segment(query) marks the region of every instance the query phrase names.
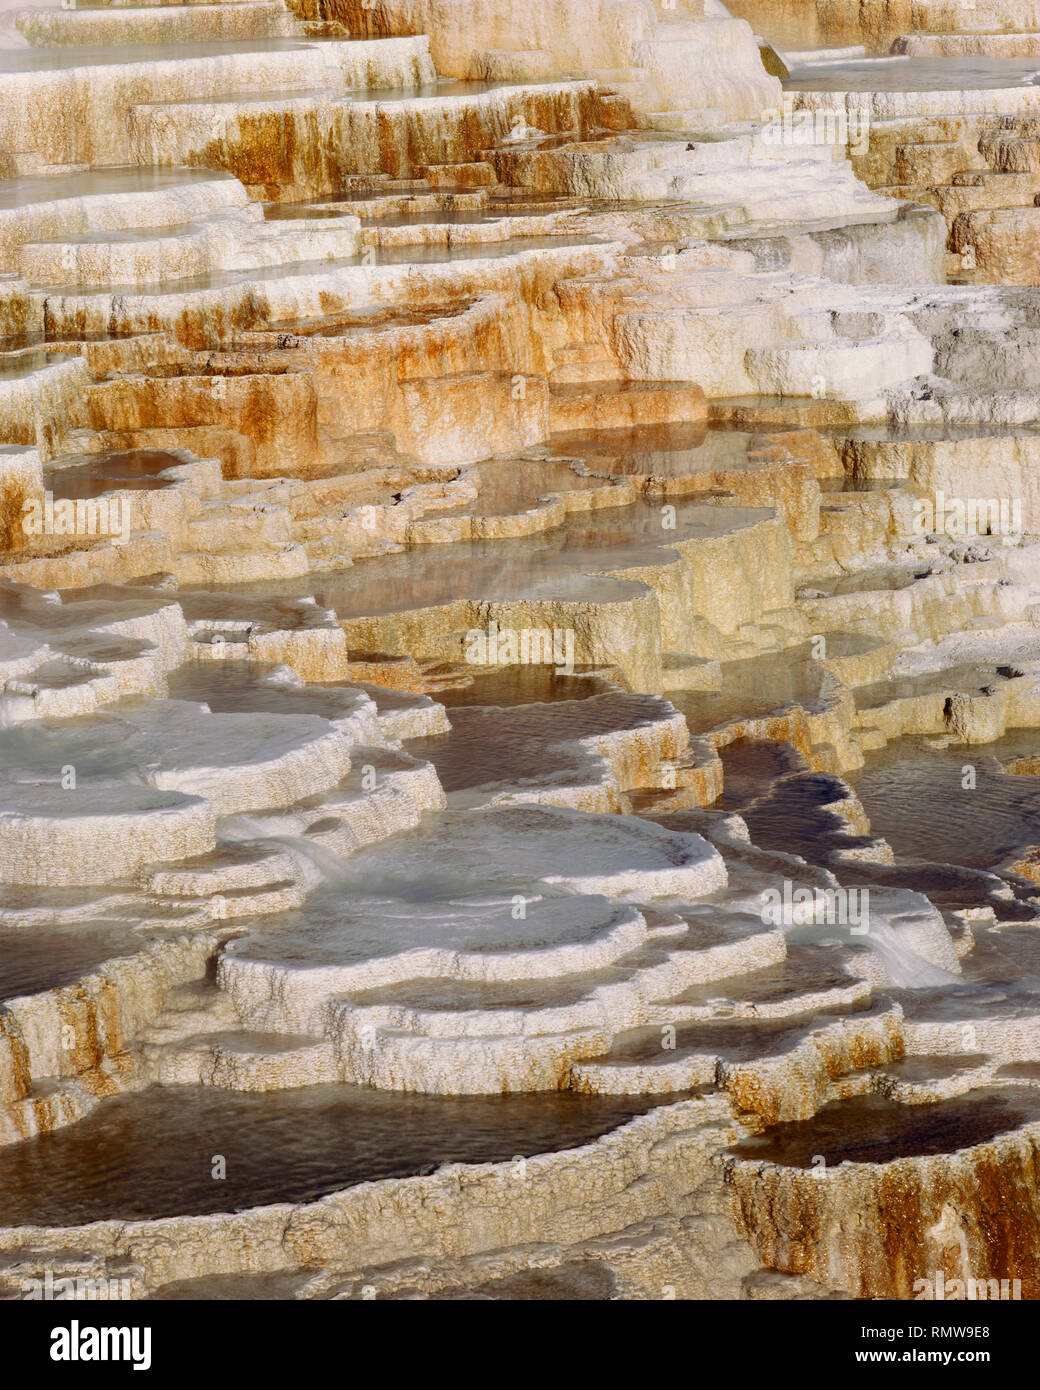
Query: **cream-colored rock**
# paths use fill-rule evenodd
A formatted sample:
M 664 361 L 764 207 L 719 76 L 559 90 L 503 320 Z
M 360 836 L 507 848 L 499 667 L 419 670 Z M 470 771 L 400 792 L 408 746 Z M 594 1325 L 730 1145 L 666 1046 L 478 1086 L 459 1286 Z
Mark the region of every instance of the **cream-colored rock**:
M 819 5 L 488 0 L 239 0 L 225 4 L 32 6 L 0 31 L 0 1097 L 5 1169 L 2 1294 L 43 1274 L 126 1279 L 132 1295 L 418 1298 L 914 1297 L 919 1278 L 1005 1278 L 1004 1249 L 1035 1263 L 1031 1145 L 1040 1059 L 1031 732 L 1040 725 L 1036 466 L 1035 87 L 1028 78 L 1040 17 L 1005 4 Z M 206 1117 L 278 1132 L 222 1185 L 161 1169 Z M 141 1176 L 132 1195 L 182 1214 L 128 1222 L 101 1182 L 112 1142 Z M 918 1123 L 935 1151 L 916 1158 L 890 1139 Z M 37 1170 L 12 1147 L 37 1135 L 53 1147 Z M 825 138 L 786 141 L 787 109 Z M 858 141 L 840 116 L 870 115 Z

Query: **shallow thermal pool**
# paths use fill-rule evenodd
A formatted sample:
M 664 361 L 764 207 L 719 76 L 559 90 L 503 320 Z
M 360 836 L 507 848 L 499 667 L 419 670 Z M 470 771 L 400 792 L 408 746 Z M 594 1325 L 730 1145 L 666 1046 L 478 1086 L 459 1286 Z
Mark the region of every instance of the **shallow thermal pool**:
M 279 1202 L 303 1202 L 364 1181 L 412 1176 L 449 1163 L 497 1162 L 585 1144 L 659 1103 L 659 1098 L 583 1096 L 564 1092 L 446 1098 L 371 1091 L 346 1086 L 328 1085 L 277 1093 L 235 1094 L 203 1087 L 157 1087 L 107 1100 L 76 1125 L 0 1150 L 0 1207 L 5 1225 L 75 1225 L 103 1219 L 138 1219 L 226 1211 Z M 226 1178 L 212 1177 L 214 1154 L 226 1158 Z

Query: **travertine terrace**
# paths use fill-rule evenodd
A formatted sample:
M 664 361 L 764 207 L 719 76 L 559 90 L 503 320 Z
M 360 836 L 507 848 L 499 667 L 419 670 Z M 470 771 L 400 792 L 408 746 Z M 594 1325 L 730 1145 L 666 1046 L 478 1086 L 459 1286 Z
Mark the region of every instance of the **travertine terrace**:
M 803 0 L 251 0 L 110 4 L 5 10 L 0 42 L 0 1289 L 13 1299 L 43 1276 L 122 1280 L 135 1298 L 913 1299 L 933 1279 L 1019 1281 L 1024 1299 L 1040 1290 L 1040 366 L 1040 8 L 1015 0 L 891 6 Z

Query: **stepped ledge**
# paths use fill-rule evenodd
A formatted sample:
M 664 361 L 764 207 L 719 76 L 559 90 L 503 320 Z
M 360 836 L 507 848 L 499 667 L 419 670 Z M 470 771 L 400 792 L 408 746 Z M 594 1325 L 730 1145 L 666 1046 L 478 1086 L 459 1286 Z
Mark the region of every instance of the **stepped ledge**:
M 63 1280 L 139 1300 L 879 1300 L 1040 1296 L 1040 611 L 1040 2 L 818 0 L 107 0 L 36 2 L 0 14 L 0 1296 L 16 1301 Z

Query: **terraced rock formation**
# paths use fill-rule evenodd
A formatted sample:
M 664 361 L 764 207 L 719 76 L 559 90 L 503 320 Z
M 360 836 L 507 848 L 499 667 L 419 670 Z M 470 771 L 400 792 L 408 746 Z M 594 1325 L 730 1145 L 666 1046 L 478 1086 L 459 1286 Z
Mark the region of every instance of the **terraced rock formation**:
M 113 4 L 6 12 L 0 65 L 0 1288 L 13 1299 L 40 1277 L 119 1281 L 134 1298 L 913 1298 L 937 1279 L 1012 1282 L 1039 1297 L 1040 992 L 1040 433 L 1033 39 L 1022 5 L 871 6 L 503 0 L 286 0 Z

